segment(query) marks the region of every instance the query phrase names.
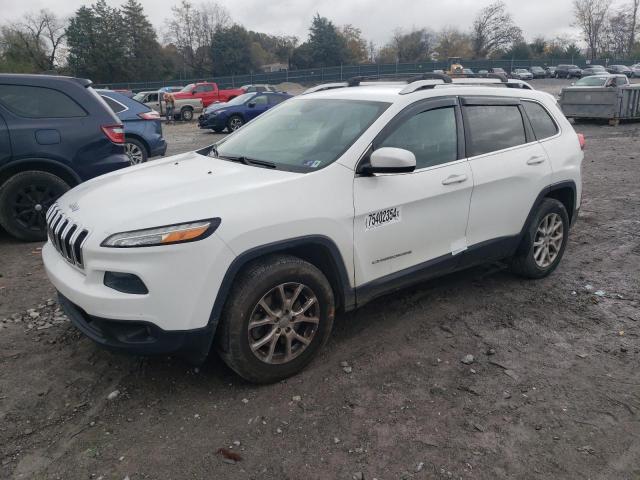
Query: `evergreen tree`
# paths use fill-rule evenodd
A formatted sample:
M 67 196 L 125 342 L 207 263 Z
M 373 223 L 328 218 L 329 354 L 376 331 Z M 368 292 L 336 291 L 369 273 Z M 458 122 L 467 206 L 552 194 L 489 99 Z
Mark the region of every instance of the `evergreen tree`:
M 220 29 L 214 33 L 211 49 L 211 56 L 213 63 L 214 75 L 227 75 L 244 74 L 252 71 L 255 66 L 253 62 L 252 49 L 253 44 L 248 31 L 242 26 L 236 24 L 231 27 Z
M 163 71 L 161 47 L 157 40 L 156 32 L 144 12 L 142 5 L 137 0 L 129 0 L 121 7 L 122 25 L 127 33 L 124 44 L 124 54 L 126 61 L 127 76 L 131 80 L 151 80 L 159 77 Z
M 313 18 L 308 41 L 312 54 L 312 67 L 319 67 L 340 65 L 345 62 L 346 54 L 346 43 L 344 38 L 339 32 L 333 23 L 328 19 L 317 14 Z

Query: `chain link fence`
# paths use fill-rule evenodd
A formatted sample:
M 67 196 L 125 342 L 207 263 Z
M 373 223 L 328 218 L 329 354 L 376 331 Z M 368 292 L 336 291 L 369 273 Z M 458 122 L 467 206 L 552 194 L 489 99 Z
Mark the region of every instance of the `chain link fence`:
M 446 61 L 428 61 L 430 62 L 412 63 L 342 65 L 341 66 L 259 73 L 251 73 L 243 75 L 221 76 L 213 77 L 205 76 L 187 79 L 161 80 L 141 82 L 121 82 L 96 85 L 101 88 L 120 89 L 126 89 L 136 91 L 154 91 L 166 86 L 181 86 L 202 81 L 215 82 L 222 88 L 235 88 L 251 84 L 278 84 L 290 82 L 306 85 L 341 81 L 358 76 L 379 77 L 400 74 L 415 74 L 447 69 L 450 64 Z M 577 64 L 584 67 L 586 62 L 582 59 L 568 58 L 550 58 L 533 60 L 462 60 L 461 64 L 466 68 L 470 68 L 475 72 L 479 70 L 500 67 L 508 72 L 515 68 L 529 68 L 534 65 L 543 67 L 564 64 Z M 608 59 L 602 59 L 589 62 L 594 65 L 630 64 L 638 61 L 620 61 Z

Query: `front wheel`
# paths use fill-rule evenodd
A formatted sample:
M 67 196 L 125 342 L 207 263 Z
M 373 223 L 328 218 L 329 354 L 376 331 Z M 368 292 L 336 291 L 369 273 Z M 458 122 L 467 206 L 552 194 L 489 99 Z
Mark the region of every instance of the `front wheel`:
M 0 224 L 11 235 L 21 240 L 30 241 L 41 241 L 46 240 L 46 227 L 45 216 L 48 209 L 58 198 L 70 188 L 68 184 L 57 176 L 47 172 L 37 171 L 25 171 L 17 174 L 7 180 L 0 188 Z
M 241 116 L 236 115 L 232 115 L 234 116 L 230 117 L 227 123 L 227 128 L 229 132 L 233 132 L 237 130 L 243 126 L 244 122 L 244 121 Z
M 273 383 L 296 374 L 310 362 L 329 337 L 333 324 L 335 307 L 332 288 L 323 273 L 315 266 L 299 258 L 287 255 L 275 255 L 253 262 L 243 271 L 236 281 L 223 311 L 220 328 L 216 342 L 218 351 L 225 363 L 246 380 L 257 383 Z
M 563 204 L 557 200 L 546 197 L 541 203 L 523 238 L 522 242 L 516 254 L 512 259 L 511 268 L 513 272 L 523 277 L 535 279 L 546 277 L 557 267 L 563 255 L 567 242 L 570 223 L 567 211 Z

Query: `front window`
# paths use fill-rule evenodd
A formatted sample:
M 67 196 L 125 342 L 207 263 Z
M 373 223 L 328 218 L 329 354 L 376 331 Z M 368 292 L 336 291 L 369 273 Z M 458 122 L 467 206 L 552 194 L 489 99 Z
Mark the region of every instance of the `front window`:
M 290 102 L 285 102 L 249 123 L 237 132 L 221 141 L 217 146 L 218 157 L 225 158 L 253 160 L 272 163 L 277 168 L 293 171 L 308 172 L 327 166 L 339 158 L 388 107 L 388 103 L 368 101 L 325 99 L 300 99 Z
M 230 106 L 234 106 L 243 105 L 256 95 L 255 91 L 250 93 L 246 93 L 238 96 L 226 103 L 225 105 Z
M 133 96 L 133 99 L 139 102 L 143 102 L 143 101 L 145 98 L 146 94 L 143 92 L 139 93 L 138 93 Z
M 181 93 L 190 93 L 194 90 L 195 86 L 195 84 L 190 84 L 186 86 L 181 90 Z

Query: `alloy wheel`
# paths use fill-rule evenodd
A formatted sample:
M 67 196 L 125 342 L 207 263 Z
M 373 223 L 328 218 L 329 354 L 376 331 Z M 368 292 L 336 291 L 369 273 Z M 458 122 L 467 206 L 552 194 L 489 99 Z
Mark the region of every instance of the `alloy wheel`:
M 130 160 L 131 165 L 136 165 L 144 162 L 144 155 L 140 147 L 133 143 L 125 143 L 125 150 Z
M 257 358 L 266 364 L 284 364 L 290 362 L 304 352 L 311 343 L 317 332 L 320 319 L 320 307 L 316 294 L 306 285 L 299 283 L 291 282 L 278 285 L 265 294 L 255 306 L 250 317 L 248 327 L 248 337 L 250 349 Z
M 236 117 L 231 120 L 229 125 L 231 130 L 231 131 L 235 131 L 239 129 L 243 125 L 243 121 L 240 118 Z
M 31 184 L 17 192 L 12 201 L 11 207 L 14 219 L 24 228 L 37 231 L 44 230 L 46 225 L 45 216 L 48 209 L 63 192 L 63 191 L 49 185 L 43 184 Z
M 533 247 L 533 253 L 536 264 L 541 268 L 548 268 L 555 261 L 559 254 L 564 240 L 564 227 L 561 216 L 556 213 L 549 213 L 541 221 L 536 232 Z

